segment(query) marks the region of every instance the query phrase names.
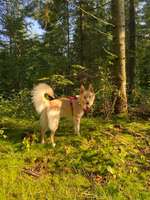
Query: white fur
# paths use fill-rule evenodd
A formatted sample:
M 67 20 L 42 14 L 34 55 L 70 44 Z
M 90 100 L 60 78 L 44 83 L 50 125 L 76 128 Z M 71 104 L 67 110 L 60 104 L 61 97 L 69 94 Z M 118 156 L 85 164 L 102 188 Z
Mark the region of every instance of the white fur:
M 60 111 L 56 111 L 52 109 L 53 110 L 49 109 L 48 113 L 47 111 L 48 122 L 48 126 L 50 130 L 55 132 L 57 130 L 60 117 Z
M 37 112 L 38 113 L 40 114 L 48 105 L 49 101 L 44 97 L 45 92 L 46 93 L 53 97 L 54 97 L 54 93 L 52 88 L 48 85 L 44 83 L 41 83 L 39 84 L 33 88 L 32 93 L 31 91 L 32 99 L 33 103 Z
M 49 85 L 42 83 L 39 84 L 33 88 L 32 93 L 32 100 L 36 110 L 40 114 L 41 135 L 41 143 L 45 144 L 44 143 L 44 137 L 45 133 L 49 128 L 51 132 L 51 135 L 50 137 L 53 147 L 55 147 L 54 137 L 55 133 L 58 128 L 60 117 L 67 117 L 73 119 L 74 125 L 74 129 L 76 134 L 80 135 L 80 120 L 84 113 L 84 110 L 86 110 L 91 107 L 94 101 L 95 97 L 95 95 L 92 86 L 89 86 L 89 89 L 87 90 L 82 86 L 81 85 L 80 91 L 80 95 L 71 102 L 69 98 L 61 98 L 51 101 L 45 98 L 45 93 L 51 96 L 52 97 L 54 97 L 54 93 L 52 89 Z

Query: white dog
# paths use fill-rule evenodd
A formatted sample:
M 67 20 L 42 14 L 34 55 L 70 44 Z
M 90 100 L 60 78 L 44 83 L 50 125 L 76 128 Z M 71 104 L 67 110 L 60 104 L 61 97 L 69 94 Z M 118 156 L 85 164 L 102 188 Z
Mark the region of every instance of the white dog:
M 45 133 L 48 129 L 49 128 L 51 132 L 51 137 L 50 137 L 53 147 L 55 146 L 54 137 L 55 133 L 58 128 L 60 118 L 62 117 L 66 117 L 72 119 L 74 123 L 74 127 L 75 133 L 79 135 L 80 133 L 80 122 L 82 115 L 83 117 L 84 112 L 88 111 L 93 104 L 95 98 L 95 94 L 92 85 L 90 84 L 88 89 L 86 90 L 83 85 L 81 85 L 80 90 L 80 94 L 79 96 L 67 97 L 63 97 L 56 99 L 54 97 L 54 93 L 52 88 L 48 85 L 44 83 L 39 84 L 33 88 L 32 93 L 32 97 L 33 103 L 37 112 L 40 114 L 41 135 L 41 143 L 45 143 L 44 138 Z

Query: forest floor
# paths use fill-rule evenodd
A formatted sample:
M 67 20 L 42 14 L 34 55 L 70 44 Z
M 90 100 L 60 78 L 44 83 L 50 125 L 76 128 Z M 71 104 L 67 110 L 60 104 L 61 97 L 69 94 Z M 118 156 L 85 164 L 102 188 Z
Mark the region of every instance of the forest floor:
M 150 197 L 150 120 L 116 118 L 112 120 L 106 120 L 99 118 L 83 118 L 81 125 L 81 136 L 73 135 L 72 124 L 61 121 L 60 127 L 56 135 L 56 147 L 54 148 L 49 144 L 43 145 L 39 143 L 39 122 L 31 119 L 18 119 L 14 117 L 1 117 L 0 122 L 0 200 L 7 200 L 81 200 L 122 200 L 126 199 L 137 200 L 148 200 Z M 49 133 L 46 134 L 48 138 Z

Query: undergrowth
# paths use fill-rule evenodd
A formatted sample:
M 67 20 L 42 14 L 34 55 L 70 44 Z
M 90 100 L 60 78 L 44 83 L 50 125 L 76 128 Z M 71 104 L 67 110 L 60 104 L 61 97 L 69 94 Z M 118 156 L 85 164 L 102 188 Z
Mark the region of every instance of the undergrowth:
M 72 124 L 65 121 L 61 121 L 60 127 L 56 135 L 56 147 L 54 148 L 48 143 L 44 145 L 39 143 L 39 123 L 33 117 L 25 119 L 7 116 L 3 116 L 0 120 L 0 164 L 1 168 L 0 173 L 0 199 L 5 200 L 15 199 L 22 200 L 33 200 L 37 199 L 42 200 L 78 200 L 82 199 L 123 200 L 121 199 L 144 200 L 149 199 L 150 193 L 150 135 L 150 122 L 141 120 L 117 119 L 107 121 L 100 118 L 83 118 L 81 125 L 81 137 L 73 134 Z M 48 142 L 49 131 L 47 134 L 47 140 Z

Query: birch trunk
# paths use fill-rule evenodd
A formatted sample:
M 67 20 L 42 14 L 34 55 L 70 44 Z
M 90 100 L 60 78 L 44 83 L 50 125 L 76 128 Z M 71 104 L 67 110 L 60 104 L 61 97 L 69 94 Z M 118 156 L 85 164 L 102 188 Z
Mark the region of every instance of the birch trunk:
M 127 111 L 127 103 L 126 84 L 126 64 L 125 45 L 125 9 L 124 0 L 112 0 L 112 18 L 114 26 L 113 33 L 113 47 L 114 53 L 116 56 L 114 62 L 114 77 L 115 83 L 117 90 L 117 94 L 115 103 L 114 110 L 116 114 L 122 113 L 126 113 Z

